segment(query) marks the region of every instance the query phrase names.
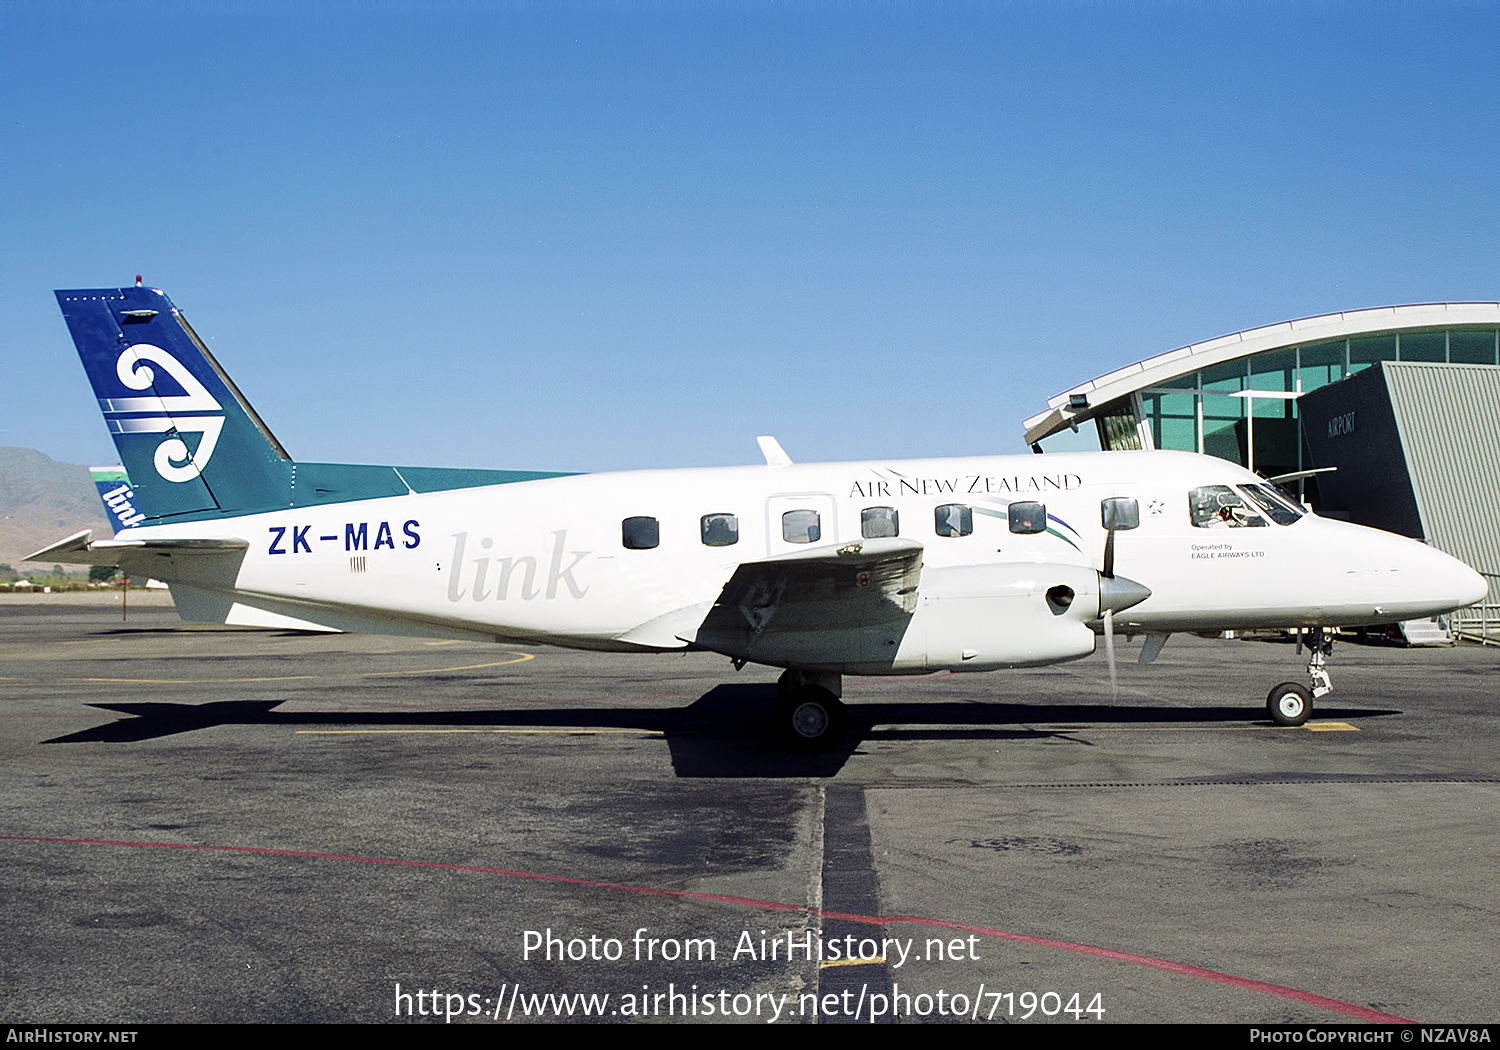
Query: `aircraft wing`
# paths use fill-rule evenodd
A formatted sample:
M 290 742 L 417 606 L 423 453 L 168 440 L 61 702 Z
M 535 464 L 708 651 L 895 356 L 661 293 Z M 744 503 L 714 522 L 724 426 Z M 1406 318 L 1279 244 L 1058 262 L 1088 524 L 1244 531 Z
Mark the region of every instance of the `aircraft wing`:
M 59 563 L 116 566 L 122 558 L 133 554 L 164 555 L 219 554 L 240 552 L 248 549 L 248 541 L 241 539 L 116 539 L 91 542 L 91 530 L 84 530 L 26 557 L 24 561 L 50 561 Z
M 815 663 L 862 663 L 891 658 L 917 606 L 923 546 L 911 539 L 887 538 L 810 549 L 739 565 L 695 632 L 683 640 L 740 659 L 752 658 L 769 662 L 811 659 Z

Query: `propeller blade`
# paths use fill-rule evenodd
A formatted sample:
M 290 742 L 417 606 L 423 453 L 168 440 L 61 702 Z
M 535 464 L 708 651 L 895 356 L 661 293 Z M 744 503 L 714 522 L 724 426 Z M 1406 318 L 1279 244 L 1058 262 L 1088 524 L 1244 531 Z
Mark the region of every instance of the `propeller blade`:
M 1114 614 L 1113 609 L 1106 609 L 1103 620 L 1106 655 L 1111 683 L 1112 696 L 1117 699 L 1118 693 L 1113 624 Z

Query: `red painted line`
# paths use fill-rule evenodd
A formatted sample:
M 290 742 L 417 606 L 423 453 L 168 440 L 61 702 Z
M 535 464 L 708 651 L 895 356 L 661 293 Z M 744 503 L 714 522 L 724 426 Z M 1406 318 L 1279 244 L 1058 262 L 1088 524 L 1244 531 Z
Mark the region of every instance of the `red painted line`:
M 1066 950 L 1122 962 L 1126 962 L 1235 987 L 1281 997 L 1374 1023 L 1397 1024 L 1414 1024 L 1418 1022 L 1357 1005 L 1288 987 L 1253 980 L 1186 964 L 1100 947 L 1012 933 L 984 927 L 967 925 L 944 920 L 907 916 L 884 916 L 883 922 L 889 924 L 902 922 L 949 928 L 1017 942 Z
M 1283 998 L 1373 1023 L 1414 1024 L 1418 1022 L 1350 1003 L 1280 985 L 1257 981 L 1187 964 L 1085 944 L 1014 933 L 991 928 L 926 917 L 905 915 L 871 916 L 821 910 L 786 903 L 718 894 L 632 885 L 481 866 L 395 858 L 374 857 L 260 847 L 82 839 L 30 836 L 0 836 L 0 841 L 134 847 L 240 853 L 344 861 L 498 875 L 537 881 L 646 895 L 708 901 L 765 910 L 808 913 L 819 918 L 882 926 L 899 923 L 938 927 L 1143 966 L 1171 973 Z

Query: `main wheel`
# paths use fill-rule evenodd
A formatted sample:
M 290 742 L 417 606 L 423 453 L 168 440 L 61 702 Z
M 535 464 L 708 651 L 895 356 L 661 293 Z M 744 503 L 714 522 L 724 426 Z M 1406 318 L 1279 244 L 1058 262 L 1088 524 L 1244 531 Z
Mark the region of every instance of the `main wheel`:
M 1299 683 L 1287 682 L 1276 686 L 1269 692 L 1267 700 L 1267 708 L 1270 718 L 1278 725 L 1292 727 L 1303 725 L 1309 718 L 1312 712 L 1313 701 L 1310 691 Z
M 822 744 L 832 736 L 838 715 L 839 702 L 831 693 L 817 686 L 806 686 L 790 692 L 782 709 L 784 713 L 784 724 L 792 741 L 801 746 L 816 746 Z

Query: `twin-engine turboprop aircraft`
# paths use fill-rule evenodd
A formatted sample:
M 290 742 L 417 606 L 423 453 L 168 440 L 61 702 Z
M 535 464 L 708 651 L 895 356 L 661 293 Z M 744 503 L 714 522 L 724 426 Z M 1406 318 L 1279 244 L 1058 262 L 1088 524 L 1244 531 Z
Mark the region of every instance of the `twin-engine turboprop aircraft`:
M 1314 696 L 1328 692 L 1326 628 L 1422 618 L 1476 602 L 1487 592 L 1483 578 L 1460 562 L 1419 542 L 1313 515 L 1262 478 L 1219 459 L 1171 451 L 795 465 L 772 439 L 761 438 L 765 466 L 578 475 L 293 462 L 165 294 L 140 286 L 56 293 L 127 473 L 132 522 L 109 541 L 79 533 L 32 558 L 109 565 L 166 582 L 184 619 L 232 624 L 540 643 L 610 651 L 704 650 L 785 669 L 778 687 L 785 726 L 801 742 L 823 739 L 837 714 L 843 676 L 986 670 L 1057 663 L 1091 655 L 1101 632 L 1110 648 L 1117 629 L 1148 635 L 1142 661 L 1153 660 L 1170 632 L 1266 627 L 1313 629 L 1312 688 L 1284 682 L 1267 699 L 1271 718 L 1287 726 L 1307 720 Z

